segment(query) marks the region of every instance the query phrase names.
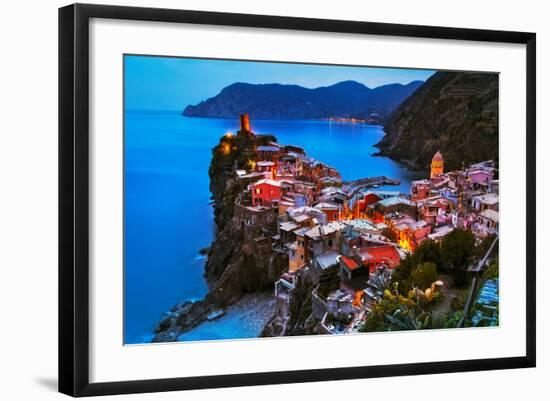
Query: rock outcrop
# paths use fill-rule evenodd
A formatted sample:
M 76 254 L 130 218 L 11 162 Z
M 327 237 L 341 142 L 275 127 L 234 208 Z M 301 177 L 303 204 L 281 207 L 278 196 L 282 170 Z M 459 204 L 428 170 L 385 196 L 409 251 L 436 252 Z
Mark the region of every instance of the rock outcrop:
M 288 315 L 283 319 L 278 313 L 272 317 L 265 326 L 260 337 L 289 336 L 306 335 L 319 334 L 319 321 L 314 318 L 312 308 L 312 291 L 315 285 L 315 281 L 307 271 L 302 271 L 296 283 L 296 287 L 292 290 L 289 304 Z
M 204 300 L 180 304 L 172 313 L 164 318 L 155 329 L 156 335 L 154 341 L 176 341 L 178 336 L 206 320 L 213 311 L 225 308 L 240 300 L 244 294 L 272 290 L 274 282 L 288 266 L 288 254 L 273 251 L 270 237 L 276 234 L 276 210 L 267 209 L 255 220 L 255 224 L 244 224 L 249 210 L 240 203 L 247 203 L 241 196 L 248 182 L 238 180 L 235 170 L 248 167 L 256 158 L 255 147 L 277 140 L 272 136 L 256 136 L 249 132 L 239 132 L 239 135 L 222 137 L 219 143 L 212 151 L 212 159 L 209 171 L 211 192 L 214 203 L 214 217 L 217 229 L 215 238 L 208 250 L 208 257 L 205 267 L 205 274 L 210 290 Z
M 175 305 L 167 315 L 160 322 L 155 329 L 155 336 L 152 342 L 168 342 L 175 341 L 179 335 L 190 330 L 207 319 L 208 315 L 214 310 L 214 306 L 208 302 L 202 301 L 191 302 L 187 301 L 180 304 Z

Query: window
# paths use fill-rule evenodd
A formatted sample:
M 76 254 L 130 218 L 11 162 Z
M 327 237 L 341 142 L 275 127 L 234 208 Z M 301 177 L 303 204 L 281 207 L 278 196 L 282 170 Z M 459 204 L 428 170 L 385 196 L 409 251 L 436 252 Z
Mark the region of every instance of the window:
M 256 194 L 260 194 L 262 193 L 262 189 L 260 188 L 255 188 L 255 192 Z

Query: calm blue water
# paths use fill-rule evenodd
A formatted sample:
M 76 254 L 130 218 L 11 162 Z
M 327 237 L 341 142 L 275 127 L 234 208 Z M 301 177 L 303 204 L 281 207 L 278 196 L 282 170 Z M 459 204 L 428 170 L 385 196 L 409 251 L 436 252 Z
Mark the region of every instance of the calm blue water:
M 197 252 L 211 243 L 214 231 L 210 198 L 208 170 L 212 149 L 226 132 L 238 130 L 238 120 L 191 118 L 183 117 L 177 112 L 126 111 L 125 151 L 125 344 L 149 342 L 153 335 L 153 329 L 163 314 L 175 304 L 184 300 L 202 298 L 208 290 L 203 275 L 204 260 Z M 376 149 L 372 146 L 384 136 L 381 127 L 331 123 L 322 121 L 265 121 L 252 121 L 253 132 L 264 134 L 274 134 L 282 144 L 293 144 L 304 148 L 309 155 L 337 168 L 345 180 L 381 175 L 402 179 L 400 190 L 408 192 L 410 181 L 419 177 L 419 173 L 412 173 L 390 159 L 370 156 Z M 219 331 L 210 326 L 209 332 L 216 331 L 216 338 L 232 338 L 240 327 L 227 327 L 239 324 L 240 319 L 232 318 L 225 321 L 221 318 Z M 242 327 L 242 337 L 258 336 L 250 327 Z

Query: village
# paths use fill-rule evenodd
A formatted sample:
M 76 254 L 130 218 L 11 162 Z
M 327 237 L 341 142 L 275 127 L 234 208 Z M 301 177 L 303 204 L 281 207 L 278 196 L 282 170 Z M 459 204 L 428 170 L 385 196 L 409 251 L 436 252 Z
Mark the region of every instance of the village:
M 304 149 L 271 141 L 264 141 L 249 152 L 245 169 L 236 165 L 233 172 L 243 189 L 236 197 L 235 216 L 246 237 L 253 238 L 258 247 L 271 248 L 271 252 L 288 257 L 288 268 L 275 283 L 276 316 L 281 324 L 288 320 L 295 290 L 302 279 L 313 283 L 310 296 L 311 315 L 318 324 L 317 333 L 336 334 L 366 331 L 365 320 L 384 299 L 400 299 L 403 304 L 413 304 L 419 296 L 430 301 L 446 283 L 438 278 L 425 288 L 412 288 L 404 295 L 391 287 L 392 276 L 404 260 L 425 243 L 439 244 L 455 230 L 470 232 L 478 245 L 488 238 L 498 238 L 499 214 L 499 188 L 498 173 L 494 161 L 486 161 L 466 166 L 454 171 L 445 171 L 444 155 L 437 151 L 432 158 L 429 174 L 425 179 L 412 182 L 409 193 L 386 189 L 400 182 L 389 177 L 369 177 L 345 183 L 336 169 L 307 156 Z M 498 280 L 487 280 L 477 295 L 476 303 L 486 303 L 477 312 L 477 320 L 498 321 Z M 242 114 L 238 133 L 227 133 L 222 152 L 231 152 L 231 142 L 241 137 L 260 137 L 251 131 L 249 116 Z

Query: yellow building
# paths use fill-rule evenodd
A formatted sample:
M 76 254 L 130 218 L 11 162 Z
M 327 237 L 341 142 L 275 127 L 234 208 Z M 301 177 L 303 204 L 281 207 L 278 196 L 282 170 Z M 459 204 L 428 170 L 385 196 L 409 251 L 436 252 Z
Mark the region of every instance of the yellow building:
M 431 163 L 431 173 L 430 177 L 433 178 L 441 174 L 443 174 L 444 170 L 444 160 L 440 152 L 441 151 L 437 151 L 433 157 Z

